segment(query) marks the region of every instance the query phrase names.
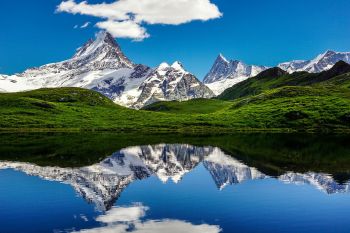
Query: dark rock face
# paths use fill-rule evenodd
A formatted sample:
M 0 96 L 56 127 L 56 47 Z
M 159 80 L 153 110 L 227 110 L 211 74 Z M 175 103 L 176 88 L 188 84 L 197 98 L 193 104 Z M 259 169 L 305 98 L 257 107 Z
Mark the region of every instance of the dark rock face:
M 321 75 L 321 76 L 325 76 L 324 79 L 327 79 L 327 77 L 333 77 L 347 73 L 349 73 L 350 71 L 350 64 L 347 63 L 343 61 L 339 61 L 329 70 L 328 71 L 324 71 Z
M 340 117 L 340 120 L 345 123 L 348 124 L 350 124 L 350 113 L 348 113 Z
M 276 67 L 272 68 L 271 68 L 261 72 L 261 73 L 256 76 L 256 78 L 260 79 L 269 78 L 277 78 L 287 74 L 289 73 L 285 71 L 280 68 Z
M 301 111 L 291 111 L 287 113 L 286 112 L 285 117 L 289 120 L 297 120 L 301 119 L 308 118 L 308 115 L 305 113 Z

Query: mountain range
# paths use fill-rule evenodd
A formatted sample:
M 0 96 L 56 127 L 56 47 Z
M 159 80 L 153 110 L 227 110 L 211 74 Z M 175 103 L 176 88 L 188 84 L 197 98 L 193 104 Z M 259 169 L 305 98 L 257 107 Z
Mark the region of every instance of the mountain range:
M 211 69 L 204 79 L 204 83 L 218 96 L 228 88 L 257 75 L 263 71 L 268 69 L 271 67 L 252 65 L 247 65 L 241 61 L 233 60 L 227 60 L 221 53 L 215 61 Z M 350 52 L 337 52 L 328 50 L 324 53 L 319 55 L 315 58 L 311 60 L 297 60 L 278 64 L 277 67 L 281 68 L 289 73 L 299 72 L 303 71 L 311 73 L 319 73 L 331 69 L 338 61 L 342 61 L 350 63 Z
M 107 32 L 102 31 L 97 35 L 95 40 L 90 39 L 87 43 L 77 50 L 72 58 L 61 62 L 44 65 L 40 67 L 28 69 L 22 73 L 11 75 L 0 75 L 0 92 L 16 92 L 44 88 L 67 87 L 79 87 L 98 91 L 120 105 L 132 108 L 139 109 L 147 105 L 160 101 L 182 101 L 199 98 L 211 98 L 220 94 L 228 88 L 257 75 L 270 67 L 263 66 L 248 65 L 241 61 L 233 60 L 227 60 L 222 54 L 218 56 L 209 72 L 202 82 L 195 76 L 186 70 L 181 63 L 177 61 L 170 65 L 163 63 L 154 69 L 142 64 L 135 64 L 126 57 L 113 37 Z M 301 71 L 316 73 L 329 69 L 337 62 L 342 60 L 350 64 L 350 52 L 346 53 L 327 51 L 314 59 L 306 61 L 295 61 L 278 64 L 278 67 L 290 73 Z

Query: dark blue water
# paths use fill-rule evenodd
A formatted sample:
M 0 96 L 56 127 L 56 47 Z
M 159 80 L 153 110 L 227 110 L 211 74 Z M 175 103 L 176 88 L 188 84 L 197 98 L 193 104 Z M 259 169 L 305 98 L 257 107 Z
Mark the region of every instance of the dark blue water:
M 350 214 L 350 186 L 347 181 L 336 180 L 333 175 L 322 172 L 307 171 L 303 172 L 288 170 L 276 176 L 266 174 L 257 168 L 250 166 L 219 148 L 207 146 L 203 147 L 184 144 L 160 144 L 151 146 L 131 147 L 116 152 L 94 164 L 75 168 L 37 165 L 27 162 L 4 161 L 0 163 L 0 232 L 177 232 L 328 232 L 350 232 L 349 218 Z

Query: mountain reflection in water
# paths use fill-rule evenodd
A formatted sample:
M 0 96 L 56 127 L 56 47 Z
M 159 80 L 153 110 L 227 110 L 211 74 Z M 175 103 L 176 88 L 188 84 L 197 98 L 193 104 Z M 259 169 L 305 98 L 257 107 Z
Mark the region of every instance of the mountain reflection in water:
M 210 174 L 218 189 L 222 190 L 226 185 L 238 184 L 248 180 L 265 179 L 270 177 L 252 167 L 248 166 L 223 152 L 220 148 L 208 146 L 202 147 L 185 144 L 161 144 L 155 145 L 129 147 L 116 152 L 109 157 L 94 165 L 77 168 L 43 167 L 28 163 L 4 161 L 0 163 L 0 169 L 13 169 L 47 180 L 63 182 L 70 185 L 87 201 L 95 204 L 97 209 L 101 211 L 109 210 L 106 215 L 100 216 L 98 221 L 104 222 L 109 221 L 107 228 L 113 226 L 114 222 L 128 222 L 123 225 L 117 225 L 125 230 L 125 226 L 137 225 L 138 229 L 143 228 L 155 227 L 155 229 L 165 229 L 174 224 L 185 228 L 190 227 L 188 232 L 218 232 L 218 228 L 205 225 L 194 226 L 189 223 L 174 220 L 139 222 L 139 217 L 145 214 L 148 208 L 141 205 L 129 207 L 112 207 L 125 187 L 135 180 L 142 180 L 154 175 L 165 183 L 170 180 L 176 183 L 180 182 L 184 175 L 190 172 L 201 163 Z M 340 184 L 329 174 L 310 172 L 303 173 L 288 172 L 275 178 L 285 183 L 302 184 L 309 184 L 329 194 L 349 192 L 349 183 Z M 136 215 L 136 217 L 124 215 L 126 208 Z

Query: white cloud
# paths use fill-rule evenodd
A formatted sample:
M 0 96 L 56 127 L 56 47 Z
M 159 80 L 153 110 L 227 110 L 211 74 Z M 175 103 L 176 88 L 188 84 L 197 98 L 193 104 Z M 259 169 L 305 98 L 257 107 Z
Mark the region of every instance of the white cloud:
M 114 19 L 125 20 L 129 18 L 125 13 L 120 11 L 114 7 L 114 3 L 109 4 L 105 3 L 97 4 L 90 4 L 86 1 L 81 2 L 76 4 L 75 0 L 67 0 L 69 1 L 64 1 L 57 7 L 57 11 L 60 12 L 65 12 L 69 13 L 76 14 L 88 15 L 97 17 Z
M 86 1 L 78 3 L 73 0 L 68 0 L 61 3 L 57 8 L 57 12 L 65 12 L 75 14 L 87 15 L 102 18 L 106 20 L 97 24 L 98 27 L 103 28 L 111 32 L 116 37 L 124 37 L 138 39 L 148 38 L 147 30 L 140 25 L 142 24 L 158 24 L 177 25 L 187 23 L 195 20 L 206 21 L 211 19 L 220 18 L 222 15 L 217 6 L 208 0 L 120 0 L 110 3 L 90 4 Z M 131 32 L 124 32 L 129 30 L 124 26 L 129 25 Z
M 80 28 L 84 29 L 82 28 L 87 28 L 90 24 L 90 22 L 88 22 L 84 23 L 81 27 L 80 25 Z
M 72 28 L 76 29 L 81 28 L 79 29 L 84 29 L 88 27 L 91 23 L 89 22 L 84 23 L 83 25 L 79 26 L 80 25 L 76 25 Z
M 123 38 L 129 38 L 137 40 L 142 40 L 149 37 L 149 35 L 146 31 L 146 29 L 142 27 L 138 24 L 133 21 L 129 20 L 125 21 L 117 21 L 107 20 L 109 21 L 98 22 L 96 25 L 97 27 L 105 30 L 111 33 L 114 37 Z

